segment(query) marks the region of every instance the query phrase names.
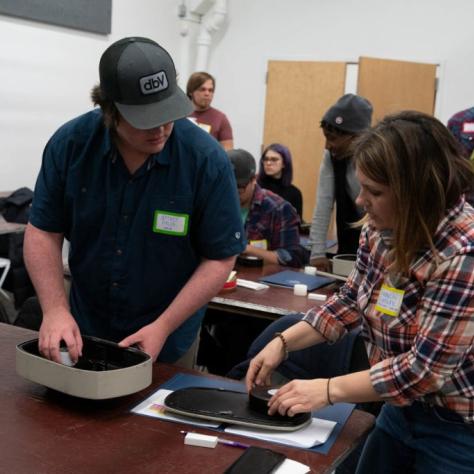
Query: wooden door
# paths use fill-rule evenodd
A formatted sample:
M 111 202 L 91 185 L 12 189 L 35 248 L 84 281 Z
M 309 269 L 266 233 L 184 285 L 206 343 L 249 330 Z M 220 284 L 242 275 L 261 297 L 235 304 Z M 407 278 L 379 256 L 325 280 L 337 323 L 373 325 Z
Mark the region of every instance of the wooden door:
M 436 87 L 436 64 L 430 64 L 362 57 L 359 60 L 357 93 L 370 100 L 374 108 L 373 124 L 382 118 L 387 114 L 407 109 L 421 111 L 433 115 L 434 111 Z
M 315 199 L 320 165 L 324 149 L 324 138 L 319 126 L 320 120 L 328 108 L 344 93 L 346 69 L 346 64 L 342 62 L 276 61 L 269 61 L 268 65 L 265 114 L 263 147 L 275 142 L 285 144 L 292 152 L 294 174 L 293 183 L 301 190 L 303 197 L 303 217 L 306 222 L 311 222 Z

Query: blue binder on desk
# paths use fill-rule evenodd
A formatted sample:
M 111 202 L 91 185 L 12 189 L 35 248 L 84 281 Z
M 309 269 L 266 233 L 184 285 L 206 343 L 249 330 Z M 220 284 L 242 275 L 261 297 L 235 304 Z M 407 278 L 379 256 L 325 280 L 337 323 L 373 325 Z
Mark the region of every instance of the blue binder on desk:
M 334 282 L 336 281 L 336 279 L 314 275 L 306 274 L 306 273 L 288 270 L 280 272 L 262 277 L 260 281 L 267 284 L 289 288 L 293 288 L 295 284 L 305 284 L 310 292 L 311 291 Z

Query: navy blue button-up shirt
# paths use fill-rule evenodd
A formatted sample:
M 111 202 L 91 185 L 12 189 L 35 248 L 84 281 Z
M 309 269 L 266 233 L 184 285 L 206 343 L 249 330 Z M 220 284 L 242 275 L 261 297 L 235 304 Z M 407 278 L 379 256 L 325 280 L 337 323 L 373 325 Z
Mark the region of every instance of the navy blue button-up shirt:
M 72 277 L 70 301 L 72 312 L 78 323 L 82 333 L 118 341 L 156 319 L 167 307 L 190 278 L 202 259 L 222 259 L 243 252 L 245 244 L 234 177 L 226 155 L 216 141 L 186 119 L 176 121 L 171 135 L 162 151 L 153 156 L 131 176 L 114 145 L 109 131 L 104 127 L 101 111 L 93 110 L 63 125 L 53 136 L 45 148 L 41 170 L 36 185 L 30 220 L 33 226 L 48 232 L 63 233 L 70 242 L 69 264 Z M 203 314 L 203 309 L 185 322 L 170 336 L 160 355 L 160 360 L 174 360 L 186 351 L 196 336 Z

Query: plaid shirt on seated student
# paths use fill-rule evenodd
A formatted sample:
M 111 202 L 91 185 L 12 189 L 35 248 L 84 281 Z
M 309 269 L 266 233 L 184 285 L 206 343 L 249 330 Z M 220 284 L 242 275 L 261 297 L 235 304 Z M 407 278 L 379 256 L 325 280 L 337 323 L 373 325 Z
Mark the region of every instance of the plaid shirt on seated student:
M 268 263 L 275 263 L 295 267 L 301 267 L 309 261 L 309 252 L 300 243 L 299 228 L 300 220 L 296 211 L 290 203 L 271 191 L 261 188 L 256 182 L 256 162 L 252 155 L 244 150 L 238 149 L 227 152 L 233 166 L 238 188 L 242 218 L 248 243 L 244 254 L 260 257 Z

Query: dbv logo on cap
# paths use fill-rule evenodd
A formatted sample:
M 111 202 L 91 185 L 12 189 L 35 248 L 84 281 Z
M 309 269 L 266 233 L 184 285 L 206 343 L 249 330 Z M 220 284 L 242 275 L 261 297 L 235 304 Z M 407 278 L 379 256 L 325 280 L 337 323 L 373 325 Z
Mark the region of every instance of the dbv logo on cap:
M 160 72 L 147 76 L 140 78 L 140 87 L 142 94 L 146 95 L 159 92 L 168 88 L 168 80 L 165 72 L 161 70 Z

